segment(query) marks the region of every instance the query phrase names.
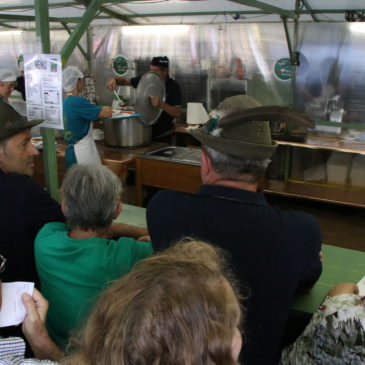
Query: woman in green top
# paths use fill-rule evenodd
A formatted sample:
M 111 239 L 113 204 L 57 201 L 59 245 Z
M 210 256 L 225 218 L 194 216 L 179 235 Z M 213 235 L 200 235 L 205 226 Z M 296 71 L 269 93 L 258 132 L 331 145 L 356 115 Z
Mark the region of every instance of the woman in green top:
M 79 165 L 71 166 L 62 185 L 63 198 L 62 203 L 62 209 L 66 218 L 67 224 L 56 222 L 46 224 L 39 232 L 35 241 L 35 257 L 43 295 L 48 299 L 50 304 L 47 321 L 47 327 L 51 337 L 60 347 L 64 347 L 72 330 L 76 328 L 85 317 L 101 291 L 112 281 L 129 272 L 135 263 L 142 259 L 152 255 L 152 247 L 150 242 L 142 242 L 135 239 L 146 234 L 147 230 L 143 228 L 139 229 L 136 227 L 128 233 L 135 238 L 122 237 L 116 240 L 108 238 L 113 219 L 117 217 L 121 210 L 120 196 L 121 192 L 121 183 L 117 176 L 104 166 L 100 165 Z M 112 227 L 116 233 L 118 228 L 121 236 L 130 227 Z

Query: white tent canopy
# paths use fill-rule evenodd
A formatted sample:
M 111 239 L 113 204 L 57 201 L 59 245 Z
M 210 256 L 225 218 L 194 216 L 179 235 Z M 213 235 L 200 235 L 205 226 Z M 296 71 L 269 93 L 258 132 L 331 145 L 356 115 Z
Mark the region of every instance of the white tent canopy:
M 268 0 L 264 1 L 248 0 L 121 0 L 109 1 L 105 0 L 102 4 L 100 10 L 90 25 L 118 25 L 135 24 L 142 25 L 165 24 L 200 24 L 223 23 L 262 22 L 279 22 L 283 16 L 289 20 L 298 16 L 299 21 L 345 21 L 346 10 L 352 10 L 361 16 L 365 11 L 363 0 L 301 0 L 296 13 L 296 0 Z M 34 21 L 30 18 L 35 16 L 34 11 L 34 0 L 8 0 L 0 2 L 0 29 L 7 29 L 17 27 L 24 29 L 34 28 Z M 92 3 L 92 0 L 48 0 L 50 21 L 50 28 L 62 28 L 61 21 L 71 28 L 75 26 L 83 15 L 88 4 Z

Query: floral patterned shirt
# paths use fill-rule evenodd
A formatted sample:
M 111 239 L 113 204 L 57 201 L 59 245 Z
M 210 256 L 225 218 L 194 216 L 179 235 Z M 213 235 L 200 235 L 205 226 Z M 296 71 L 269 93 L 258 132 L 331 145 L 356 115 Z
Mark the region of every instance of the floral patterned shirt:
M 365 297 L 353 294 L 343 294 L 332 297 L 327 297 L 315 314 L 313 316 L 310 322 L 303 332 L 294 343 L 283 350 L 280 365 L 293 365 L 297 364 L 306 365 L 356 365 L 365 364 Z

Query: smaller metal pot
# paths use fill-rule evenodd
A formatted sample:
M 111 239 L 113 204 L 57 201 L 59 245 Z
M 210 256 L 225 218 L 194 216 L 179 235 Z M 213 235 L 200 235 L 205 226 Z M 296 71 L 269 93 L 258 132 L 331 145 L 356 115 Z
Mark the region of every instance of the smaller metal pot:
M 105 143 L 110 146 L 117 147 L 131 147 L 147 145 L 151 143 L 152 137 L 151 126 L 147 126 L 140 121 L 138 117 L 134 118 L 128 118 L 109 120 L 104 120 L 104 135 Z

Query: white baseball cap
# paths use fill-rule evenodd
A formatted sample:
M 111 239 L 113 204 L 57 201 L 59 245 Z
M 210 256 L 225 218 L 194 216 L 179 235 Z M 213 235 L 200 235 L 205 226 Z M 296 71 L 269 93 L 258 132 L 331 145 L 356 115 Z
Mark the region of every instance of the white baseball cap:
M 0 81 L 3 82 L 11 82 L 16 81 L 16 75 L 14 71 L 10 69 L 0 69 Z

